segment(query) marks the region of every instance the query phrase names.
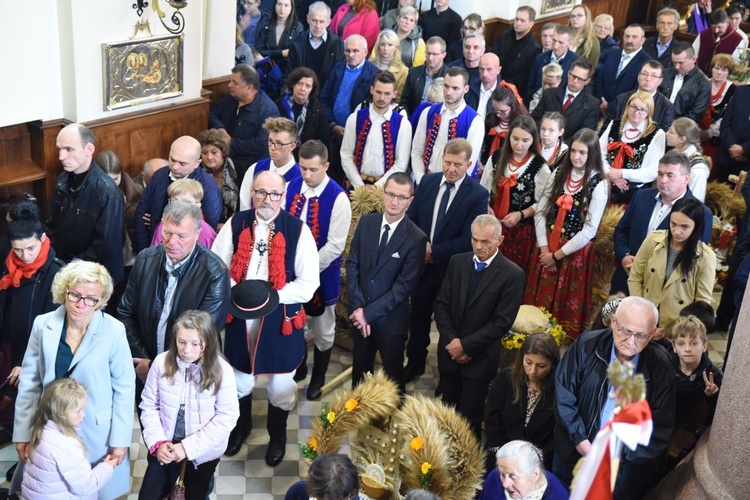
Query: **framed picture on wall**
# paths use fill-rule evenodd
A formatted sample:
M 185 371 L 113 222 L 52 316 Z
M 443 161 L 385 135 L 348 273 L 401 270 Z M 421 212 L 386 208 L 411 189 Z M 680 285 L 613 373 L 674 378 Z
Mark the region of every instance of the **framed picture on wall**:
M 567 10 L 571 10 L 576 4 L 575 0 L 542 0 L 542 5 L 540 14 L 543 15 L 560 11 Z
M 183 94 L 183 35 L 169 35 L 128 41 L 102 44 L 103 66 L 103 105 L 105 111 L 134 106 L 163 99 L 172 98 Z

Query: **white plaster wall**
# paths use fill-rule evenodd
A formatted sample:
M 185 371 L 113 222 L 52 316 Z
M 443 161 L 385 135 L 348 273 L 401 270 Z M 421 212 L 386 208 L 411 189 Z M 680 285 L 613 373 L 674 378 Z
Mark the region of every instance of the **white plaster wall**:
M 204 7 L 205 11 L 204 36 L 205 41 L 203 71 L 203 80 L 229 75 L 234 63 L 236 12 L 236 0 L 204 0 Z

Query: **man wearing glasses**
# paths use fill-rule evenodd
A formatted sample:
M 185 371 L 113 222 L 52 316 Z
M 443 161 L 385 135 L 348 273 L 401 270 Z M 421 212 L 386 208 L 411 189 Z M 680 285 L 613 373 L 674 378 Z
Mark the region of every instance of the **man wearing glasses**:
M 289 118 L 267 118 L 262 128 L 268 133 L 267 146 L 269 157 L 261 160 L 251 166 L 242 182 L 239 193 L 239 210 L 248 210 L 254 206 L 251 190 L 255 178 L 260 172 L 269 171 L 274 172 L 282 176 L 287 184 L 293 180 L 302 178 L 300 168 L 293 155 L 297 145 L 297 131 L 296 124 Z
M 263 126 L 266 118 L 279 116 L 278 108 L 270 97 L 261 89 L 259 76 L 254 68 L 246 64 L 238 64 L 233 69 L 228 87 L 229 93 L 210 107 L 209 128 L 219 129 L 230 141 L 230 156 L 235 164 L 239 181 L 242 182 L 248 167 L 263 158 L 267 158 L 267 148 L 266 143 L 268 135 Z
M 633 451 L 625 447 L 621 457 L 614 493 L 614 499 L 641 499 L 660 478 L 657 474 L 660 469 L 656 461 L 669 444 L 675 419 L 676 387 L 667 352 L 658 344 L 650 342 L 658 321 L 658 311 L 650 301 L 640 297 L 624 298 L 612 318 L 611 328 L 586 333 L 577 338 L 563 356 L 556 372 L 556 408 L 555 451 L 553 472 L 566 485 L 570 484 L 573 468 L 580 457 L 587 454 L 598 430 L 612 419 L 615 409 L 614 389 L 608 384 L 607 369 L 612 360 L 633 362 L 636 373 L 644 376 L 647 386 L 646 397 L 652 413 L 653 431 L 648 445 L 640 445 Z
M 397 383 L 402 394 L 405 390 L 403 355 L 408 327 L 409 309 L 409 298 L 415 287 L 424 265 L 427 237 L 405 214 L 413 199 L 414 184 L 410 176 L 400 171 L 388 177 L 383 190 L 384 213 L 364 214 L 358 224 L 352 240 L 346 265 L 349 317 L 352 323 L 353 354 L 352 381 L 354 387 L 362 380 L 366 372 L 374 372 L 375 353 L 380 352 L 385 373 Z
M 566 119 L 563 139 L 566 140 L 582 128 L 596 129 L 599 112 L 599 101 L 586 90 L 586 86 L 590 81 L 590 76 L 593 71 L 591 63 L 586 58 L 579 58 L 573 62 L 568 72 L 567 83 L 565 87 L 555 87 L 544 90 L 540 102 L 530 114 L 539 125 L 547 112 L 560 112 Z
M 230 269 L 231 284 L 235 285 L 245 280 L 261 280 L 269 282 L 271 287 L 278 292 L 279 305 L 263 318 L 250 320 L 232 318 L 226 323 L 224 354 L 235 370 L 239 392 L 246 395 L 240 399 L 240 415 L 235 428 L 230 435 L 226 454 L 231 457 L 238 452 L 252 429 L 252 391 L 257 375 L 268 375 L 268 411 L 267 428 L 270 440 L 265 459 L 269 466 L 274 467 L 281 462 L 285 454 L 287 419 L 289 411 L 295 407 L 297 387 L 294 377 L 296 368 L 301 364 L 305 350 L 304 328 L 306 315 L 302 305 L 311 300 L 319 284 L 319 264 L 317 247 L 311 231 L 303 221 L 281 209 L 286 189 L 284 177 L 275 172 L 265 171 L 256 174 L 251 192 L 255 208 L 235 213 L 219 232 L 212 249 Z
M 658 91 L 659 86 L 663 80 L 663 65 L 658 61 L 654 60 L 650 60 L 643 65 L 638 76 L 638 91 L 646 92 L 652 95 L 654 102 L 654 110 L 652 119 L 660 128 L 666 132 L 670 127 L 674 119 L 674 107 L 667 97 Z M 623 116 L 627 102 L 630 97 L 635 91 L 629 91 L 619 95 L 613 104 L 608 107 L 607 113 L 610 120 L 614 120 Z
M 424 65 L 416 67 L 410 69 L 407 77 L 402 96 L 400 96 L 400 104 L 406 108 L 409 118 L 420 103 L 428 100 L 426 91 L 430 83 L 437 78 L 443 77 L 447 70 L 444 62 L 446 55 L 446 44 L 443 38 L 437 36 L 428 39 L 426 43 L 426 61 Z

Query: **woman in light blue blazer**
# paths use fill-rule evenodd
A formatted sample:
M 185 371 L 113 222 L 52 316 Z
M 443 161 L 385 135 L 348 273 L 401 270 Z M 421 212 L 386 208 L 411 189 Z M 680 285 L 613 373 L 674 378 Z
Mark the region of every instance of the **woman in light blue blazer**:
M 23 361 L 16 403 L 15 424 L 13 439 L 22 462 L 26 460 L 33 416 L 44 388 L 55 379 L 69 377 L 80 381 L 89 391 L 84 420 L 78 431 L 87 447 L 88 457 L 93 466 L 110 453 L 120 461 L 112 478 L 99 493 L 99 499 L 113 499 L 130 491 L 130 465 L 128 453 L 132 438 L 135 390 L 135 375 L 124 326 L 121 322 L 103 312 L 114 286 L 107 270 L 99 264 L 75 260 L 56 275 L 52 285 L 53 302 L 62 305 L 57 310 L 37 317 L 33 325 L 27 350 Z

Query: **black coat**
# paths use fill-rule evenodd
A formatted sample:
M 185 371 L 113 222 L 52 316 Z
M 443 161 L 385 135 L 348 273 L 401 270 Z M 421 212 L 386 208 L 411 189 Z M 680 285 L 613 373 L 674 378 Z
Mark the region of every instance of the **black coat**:
M 510 28 L 498 37 L 492 50 L 499 57 L 502 68 L 501 73 L 503 79 L 508 82 L 516 85 L 519 95 L 523 96 L 527 94 L 527 90 L 529 75 L 529 69 L 534 63 L 536 57 L 543 49 L 531 32 L 519 40 L 516 39 L 514 28 Z
M 47 224 L 50 231 L 52 246 L 60 259 L 69 262 L 75 258 L 101 263 L 107 268 L 115 285 L 124 277 L 123 246 L 125 201 L 122 193 L 115 183 L 92 159 L 92 164 L 76 195 L 71 194 L 68 187 L 73 174 L 66 172 L 61 173 L 54 187 L 50 208 L 50 219 Z
M 344 60 L 344 50 L 343 43 L 338 35 L 334 34 L 330 29 L 327 29 L 327 37 L 324 43 L 326 52 L 322 64 L 318 67 L 312 67 L 306 56 L 306 47 L 309 43 L 310 32 L 308 28 L 297 36 L 290 42 L 286 68 L 287 74 L 297 67 L 307 67 L 313 70 L 317 75 L 321 87 L 327 79 L 329 74 L 336 63 Z
M 127 286 L 117 310 L 118 319 L 124 324 L 133 357 L 153 359 L 161 349 L 157 350 L 157 328 L 164 305 L 164 294 L 168 278 L 165 263 L 166 254 L 162 245 L 156 245 L 139 252 L 129 278 Z M 226 323 L 227 304 L 230 294 L 230 282 L 228 270 L 220 258 L 200 244 L 196 244 L 193 253 L 188 257 L 189 261 L 176 270 L 178 281 L 174 292 L 171 310 L 166 329 L 165 345 L 168 349 L 175 320 L 186 310 L 195 309 L 209 312 L 219 332 Z
M 288 30 L 284 30 L 278 42 L 276 40 L 275 26 L 271 26 L 270 19 L 265 21 L 261 21 L 257 27 L 256 42 L 255 48 L 265 57 L 271 57 L 279 66 L 281 70 L 285 73 L 287 60 L 282 54 L 283 50 L 289 49 L 292 42 L 303 30 L 301 23 L 296 21 L 292 24 L 292 28 Z
M 585 440 L 592 442 L 601 426 L 600 414 L 608 394 L 607 372 L 613 344 L 613 333 L 610 328 L 585 333 L 578 337 L 564 354 L 556 371 L 556 407 L 555 452 L 563 463 L 572 464 L 579 456 L 574 447 Z M 623 463 L 647 463 L 657 458 L 666 448 L 671 437 L 675 419 L 676 392 L 675 377 L 666 351 L 658 344 L 650 342 L 640 354 L 636 373 L 644 375 L 647 387 L 646 398 L 652 411 L 653 429 L 650 442 L 647 446 L 639 446 L 633 451 L 625 448 L 622 455 Z
M 544 90 L 542 94 L 542 98 L 531 114 L 531 116 L 539 125 L 543 116 L 547 112 L 557 111 L 561 113 L 565 116 L 566 122 L 563 139 L 566 140 L 574 135 L 574 133 L 583 128 L 596 129 L 599 114 L 600 102 L 588 92 L 586 87 L 581 91 L 571 103 L 567 110 L 563 113 L 562 109 L 567 91 L 567 87 L 558 87 Z
M 711 94 L 711 84 L 709 79 L 702 73 L 700 69 L 696 66 L 693 70 L 685 75 L 683 84 L 675 99 L 674 104 L 675 118 L 682 117 L 687 117 L 699 123 L 709 106 Z M 672 90 L 676 75 L 676 70 L 672 67 L 664 70 L 664 78 L 658 90 L 668 98 L 671 96 Z
M 10 343 L 10 367 L 21 366 L 28 342 L 33 323 L 37 316 L 54 310 L 58 307 L 53 301 L 51 291 L 52 282 L 56 274 L 66 264 L 57 258 L 54 250 L 50 248 L 46 262 L 30 279 L 22 279 L 18 288 L 11 287 L 0 291 L 0 324 L 2 328 L 0 332 L 0 339 Z M 0 279 L 8 274 L 7 265 L 3 262 Z
M 513 403 L 515 397 L 512 378 L 512 367 L 507 367 L 499 372 L 491 386 L 487 401 L 485 413 L 485 427 L 486 437 L 485 448 L 488 453 L 488 470 L 495 467 L 495 454 L 499 448 L 513 440 L 522 440 L 530 442 L 542 450 L 544 455 L 545 468 L 551 469 L 554 448 L 554 430 L 555 426 L 554 405 L 555 397 L 554 386 L 543 394 L 529 420 L 528 426 L 525 422 L 528 398 L 528 392 L 525 386 L 521 392 L 519 402 Z
M 750 158 L 750 119 L 748 115 L 747 104 L 750 97 L 750 86 L 738 86 L 728 106 L 724 112 L 720 129 L 721 144 L 717 151 L 716 158 L 719 178 L 726 179 L 729 174 L 738 173 L 742 170 L 750 169 L 750 161 L 734 161 L 728 152 L 728 148 L 734 144 L 738 144 L 742 146 L 745 158 Z
M 423 102 L 422 97 L 424 91 L 426 79 L 426 64 L 418 67 L 410 68 L 400 100 L 400 103 L 407 111 L 408 116 L 411 116 L 414 111 L 421 102 Z M 448 69 L 444 63 L 437 71 L 433 78 L 443 77 Z

